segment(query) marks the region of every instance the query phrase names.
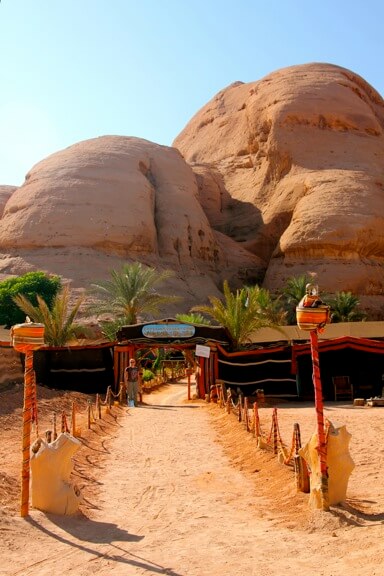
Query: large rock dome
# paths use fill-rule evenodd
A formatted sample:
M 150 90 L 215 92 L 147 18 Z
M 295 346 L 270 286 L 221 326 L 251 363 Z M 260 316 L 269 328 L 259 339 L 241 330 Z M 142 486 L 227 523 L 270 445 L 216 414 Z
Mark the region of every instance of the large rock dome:
M 184 296 L 184 302 L 168 314 L 188 310 L 190 306 L 208 301 L 208 296 L 219 295 L 223 280 L 228 279 L 232 287 L 257 281 L 272 291 L 280 289 L 289 277 L 313 273 L 323 292 L 351 291 L 371 301 L 368 305 L 384 312 L 384 100 L 362 77 L 346 69 L 330 64 L 313 63 L 281 69 L 258 81 L 247 83 L 237 82 L 222 90 L 195 115 L 170 147 L 131 137 L 105 136 L 77 143 L 42 160 L 30 170 L 23 185 L 17 188 L 0 185 L 0 279 L 38 269 L 58 274 L 80 289 L 106 277 L 124 263 L 136 260 L 148 265 L 175 270 L 175 277 L 164 290 Z
M 238 247 L 234 241 L 213 230 L 199 202 L 195 175 L 176 149 L 136 138 L 119 136 L 105 136 L 78 143 L 54 154 L 35 165 L 27 175 L 24 185 L 14 190 L 4 190 L 4 205 L 0 225 L 0 274 L 19 274 L 37 268 L 53 272 L 73 281 L 75 286 L 84 286 L 106 277 L 112 269 L 118 268 L 125 262 L 136 260 L 161 268 L 172 268 L 177 274 L 170 289 L 184 296 L 183 309 L 195 303 L 205 301 L 208 295 L 217 293 L 223 279 L 228 276 L 240 281 L 241 269 L 251 269 L 253 274 L 259 274 L 262 268 L 259 258 Z
M 265 286 L 273 290 L 282 286 L 288 277 L 310 272 L 317 273 L 322 288 L 330 291 L 349 290 L 359 294 L 384 295 L 384 100 L 362 77 L 335 65 L 315 63 L 281 69 L 256 82 L 246 83 L 236 82 L 220 92 L 195 115 L 172 144 L 178 148 L 197 175 L 200 200 L 213 227 L 226 233 L 247 249 L 262 259 L 265 267 Z

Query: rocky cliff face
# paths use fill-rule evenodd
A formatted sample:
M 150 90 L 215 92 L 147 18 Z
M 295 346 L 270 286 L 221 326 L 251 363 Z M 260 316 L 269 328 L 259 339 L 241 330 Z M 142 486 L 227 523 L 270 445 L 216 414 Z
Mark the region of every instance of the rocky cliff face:
M 208 296 L 218 295 L 224 279 L 228 279 L 234 287 L 246 282 L 262 283 L 273 291 L 281 287 L 289 276 L 314 272 L 323 291 L 351 290 L 364 298 L 374 296 L 377 300 L 376 308 L 384 309 L 384 104 L 380 95 L 360 77 L 345 69 L 329 64 L 309 64 L 279 70 L 258 81 L 246 84 L 238 82 L 221 91 L 193 117 L 170 148 L 140 139 L 120 136 L 106 136 L 78 143 L 43 160 L 32 168 L 21 188 L 0 187 L 0 278 L 39 269 L 61 275 L 79 289 L 108 276 L 111 270 L 133 260 L 175 271 L 175 279 L 163 289 L 183 296 L 185 301 L 169 314 L 206 301 Z
M 384 102 L 380 95 L 360 77 L 345 69 L 329 64 L 309 64 L 279 70 L 259 81 L 246 84 L 236 83 L 223 90 L 198 112 L 174 142 L 197 175 L 201 203 L 213 227 L 223 231 L 263 260 L 266 272 L 264 285 L 273 290 L 281 286 L 287 277 L 311 271 L 316 273 L 323 289 L 332 291 L 349 290 L 362 294 L 384 294 Z
M 205 301 L 208 295 L 218 293 L 218 288 L 227 275 L 240 282 L 241 271 L 251 269 L 253 274 L 261 273 L 262 267 L 258 257 L 238 247 L 233 240 L 213 230 L 199 202 L 196 180 L 193 172 L 176 149 L 155 144 L 141 139 L 116 136 L 106 136 L 76 144 L 41 161 L 28 173 L 24 185 L 10 193 L 4 204 L 3 214 L 0 220 L 0 271 L 1 275 L 23 273 L 29 270 L 39 268 L 56 273 L 73 281 L 75 286 L 83 286 L 106 277 L 112 269 L 118 269 L 123 262 L 138 260 L 157 267 L 174 269 L 176 276 L 168 288 L 187 298 L 182 305 L 184 310 L 197 301 Z

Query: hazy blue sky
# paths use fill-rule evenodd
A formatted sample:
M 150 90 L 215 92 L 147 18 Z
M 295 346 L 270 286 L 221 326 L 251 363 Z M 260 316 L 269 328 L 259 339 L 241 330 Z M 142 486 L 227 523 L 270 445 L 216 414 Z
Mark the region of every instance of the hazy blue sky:
M 282 67 L 316 61 L 333 63 L 348 68 L 363 77 L 384 96 L 384 2 L 380 0 L 290 0 L 0 0 L 0 56 L 1 60 L 0 127 L 0 184 L 21 184 L 27 171 L 37 162 L 50 154 L 79 141 L 106 134 L 137 136 L 168 146 L 196 112 L 220 90 L 235 81 L 252 82 Z

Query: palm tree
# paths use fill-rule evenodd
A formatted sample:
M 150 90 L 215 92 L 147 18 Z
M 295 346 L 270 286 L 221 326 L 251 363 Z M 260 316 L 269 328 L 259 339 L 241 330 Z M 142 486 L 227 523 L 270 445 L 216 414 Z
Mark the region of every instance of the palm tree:
M 211 325 L 211 323 L 210 319 L 205 317 L 201 314 L 197 313 L 182 313 L 174 315 L 176 316 L 174 317 L 181 322 L 191 323 L 192 324 L 207 325 Z
M 259 286 L 245 287 L 232 293 L 226 280 L 223 285 L 224 302 L 217 297 L 209 297 L 210 305 L 203 305 L 195 306 L 190 310 L 204 313 L 211 317 L 219 324 L 226 328 L 231 338 L 234 349 L 238 349 L 249 340 L 252 333 L 263 327 L 275 327 L 269 318 L 261 312 L 259 300 Z
M 290 326 L 296 324 L 296 307 L 297 305 L 306 293 L 306 285 L 313 282 L 313 279 L 304 273 L 303 275 L 288 278 L 287 282 L 282 291 L 282 298 L 284 302 L 287 313 L 287 321 Z
M 350 292 L 342 292 L 336 292 L 334 299 L 328 299 L 328 303 L 331 308 L 331 318 L 333 323 L 342 322 L 357 322 L 366 319 L 366 314 L 358 309 L 360 303 L 357 296 L 354 295 Z
M 45 327 L 45 331 L 44 338 L 47 345 L 60 347 L 64 346 L 81 331 L 82 333 L 86 330 L 84 326 L 74 321 L 77 315 L 80 307 L 84 299 L 84 295 L 80 296 L 70 311 L 70 290 L 68 286 L 65 286 L 62 291 L 56 294 L 50 308 L 41 296 L 37 295 L 37 305 L 32 304 L 30 300 L 25 296 L 20 294 L 12 298 L 16 304 L 33 322 L 42 323 Z
M 287 313 L 284 309 L 283 305 L 281 301 L 281 296 L 273 297 L 267 289 L 256 286 L 252 287 L 256 292 L 256 298 L 259 304 L 259 312 L 275 326 L 284 325 L 287 323 Z M 250 288 L 245 288 L 248 290 Z
M 121 326 L 138 323 L 139 317 L 145 314 L 157 314 L 163 305 L 179 301 L 181 297 L 160 294 L 155 288 L 159 284 L 174 275 L 171 270 L 159 271 L 153 268 L 143 266 L 140 262 L 130 264 L 124 264 L 121 270 L 111 270 L 111 280 L 102 281 L 96 284 L 92 284 L 92 292 L 98 300 L 95 304 L 91 305 L 89 310 L 99 315 L 107 314 L 113 316 L 113 321 L 104 321 L 102 324 L 105 330 L 109 325 L 111 335 L 117 331 Z

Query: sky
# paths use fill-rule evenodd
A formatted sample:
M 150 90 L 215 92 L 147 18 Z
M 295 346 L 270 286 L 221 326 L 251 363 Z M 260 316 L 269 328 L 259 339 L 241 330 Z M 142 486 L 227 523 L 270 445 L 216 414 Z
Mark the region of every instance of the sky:
M 194 115 L 223 88 L 236 81 L 253 82 L 283 67 L 312 62 L 328 62 L 347 68 L 361 76 L 384 97 L 384 2 L 380 0 L 303 0 L 0 0 L 0 184 L 21 185 L 32 166 L 49 155 L 80 141 L 108 134 L 134 136 L 169 146 Z

